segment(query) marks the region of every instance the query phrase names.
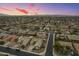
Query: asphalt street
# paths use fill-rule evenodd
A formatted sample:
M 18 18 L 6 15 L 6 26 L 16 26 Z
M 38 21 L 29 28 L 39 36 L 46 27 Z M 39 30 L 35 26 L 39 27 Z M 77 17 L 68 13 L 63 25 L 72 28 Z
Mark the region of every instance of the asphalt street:
M 53 56 L 53 33 L 50 32 L 48 38 L 49 36 L 48 43 L 45 55 L 48 56 Z
M 3 52 L 12 54 L 18 56 L 39 56 L 39 55 L 27 52 L 26 52 L 19 50 L 9 48 L 0 46 L 0 51 Z

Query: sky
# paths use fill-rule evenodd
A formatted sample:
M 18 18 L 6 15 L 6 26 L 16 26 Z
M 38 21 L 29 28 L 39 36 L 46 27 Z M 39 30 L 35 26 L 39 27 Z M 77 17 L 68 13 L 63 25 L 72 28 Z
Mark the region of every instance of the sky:
M 68 15 L 79 16 L 79 3 L 0 3 L 0 14 L 14 15 Z

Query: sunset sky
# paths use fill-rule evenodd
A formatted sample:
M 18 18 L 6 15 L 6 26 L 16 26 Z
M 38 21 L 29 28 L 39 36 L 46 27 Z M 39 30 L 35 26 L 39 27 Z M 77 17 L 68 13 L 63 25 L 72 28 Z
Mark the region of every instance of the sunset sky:
M 73 3 L 67 4 L 69 3 L 62 3 L 64 4 L 60 3 L 55 4 L 57 3 L 0 3 L 0 12 L 1 14 L 14 15 L 72 15 L 77 16 L 75 15 L 79 16 L 79 4 L 77 3 L 71 4 Z

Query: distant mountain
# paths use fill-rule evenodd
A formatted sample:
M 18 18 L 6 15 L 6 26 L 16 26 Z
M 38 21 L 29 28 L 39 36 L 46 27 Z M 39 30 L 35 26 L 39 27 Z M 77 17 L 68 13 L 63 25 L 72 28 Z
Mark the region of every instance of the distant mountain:
M 8 16 L 8 14 L 6 14 L 0 13 L 0 16 Z
M 0 16 L 56 16 L 56 17 L 64 17 L 64 16 L 76 16 L 76 15 L 53 15 L 51 14 L 51 15 L 8 15 L 8 14 L 0 13 Z M 77 15 L 77 16 L 79 16 Z

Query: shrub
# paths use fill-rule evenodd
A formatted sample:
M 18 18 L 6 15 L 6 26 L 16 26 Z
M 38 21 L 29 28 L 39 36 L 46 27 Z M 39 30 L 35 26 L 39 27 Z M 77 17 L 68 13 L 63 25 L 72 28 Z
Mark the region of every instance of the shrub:
M 0 45 L 4 45 L 6 43 L 4 41 L 0 41 Z

